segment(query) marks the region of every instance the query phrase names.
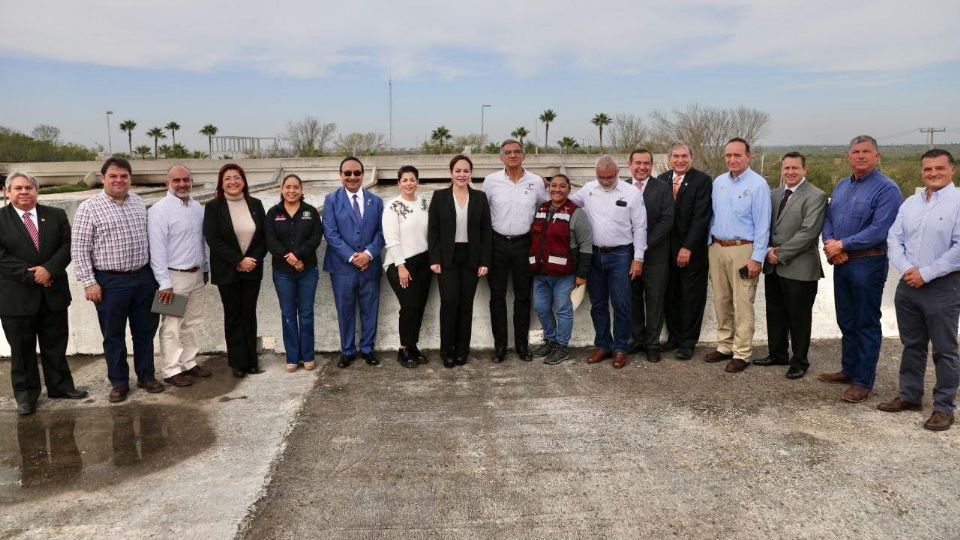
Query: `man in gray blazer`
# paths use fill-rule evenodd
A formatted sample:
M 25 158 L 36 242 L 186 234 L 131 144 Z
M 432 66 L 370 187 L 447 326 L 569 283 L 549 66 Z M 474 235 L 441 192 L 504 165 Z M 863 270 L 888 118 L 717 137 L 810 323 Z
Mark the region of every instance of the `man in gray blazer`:
M 805 180 L 805 156 L 796 151 L 785 154 L 781 162 L 781 172 L 784 185 L 771 192 L 772 211 L 771 236 L 763 271 L 765 275 L 766 314 L 769 348 L 769 356 L 754 361 L 754 365 L 790 365 L 785 377 L 792 379 L 803 378 L 809 367 L 808 353 L 811 333 L 812 309 L 817 292 L 817 282 L 823 276 L 818 245 L 827 205 L 827 198 L 823 191 Z M 788 354 L 788 335 L 792 345 L 793 357 Z

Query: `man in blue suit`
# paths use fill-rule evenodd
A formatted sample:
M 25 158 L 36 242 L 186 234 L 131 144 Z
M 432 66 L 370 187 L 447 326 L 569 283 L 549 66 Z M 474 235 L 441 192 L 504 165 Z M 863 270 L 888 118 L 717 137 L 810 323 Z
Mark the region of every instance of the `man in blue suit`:
M 381 198 L 362 188 L 364 169 L 362 163 L 356 157 L 347 157 L 340 162 L 339 173 L 343 187 L 325 196 L 323 211 L 323 222 L 327 243 L 323 268 L 330 275 L 338 317 L 341 346 L 340 368 L 347 368 L 356 357 L 356 309 L 359 302 L 361 327 L 360 354 L 369 366 L 379 365 L 379 361 L 373 351 L 378 319 L 381 267 L 380 254 L 383 247 L 382 222 L 383 203 Z

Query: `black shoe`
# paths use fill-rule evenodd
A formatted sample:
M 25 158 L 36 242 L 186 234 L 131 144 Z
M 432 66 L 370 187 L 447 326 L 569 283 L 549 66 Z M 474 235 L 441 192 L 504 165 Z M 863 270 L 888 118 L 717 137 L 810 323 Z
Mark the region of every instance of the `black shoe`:
M 661 345 L 661 351 L 668 352 L 677 349 L 680 345 L 676 342 L 668 340 L 667 342 Z
M 468 361 L 468 355 L 457 355 L 455 359 L 455 362 L 457 366 L 461 366 L 465 365 Z
M 570 358 L 568 347 L 557 343 L 550 355 L 545 358 L 544 363 L 550 365 L 556 365 Z
M 412 345 L 407 348 L 409 353 L 415 360 L 419 364 L 424 364 L 428 363 L 428 358 L 418 349 L 417 345 Z
M 693 355 L 693 351 L 690 349 L 678 349 L 674 355 L 677 360 L 687 360 L 691 359 Z
M 660 362 L 661 358 L 660 350 L 658 350 L 651 347 L 646 349 L 646 356 L 648 361 L 652 363 Z
M 250 375 L 261 374 L 265 372 L 265 371 L 260 368 L 260 367 L 256 365 L 245 368 L 244 371 L 245 373 Z
M 519 346 L 516 346 L 515 349 L 518 356 L 522 361 L 529 362 L 533 360 L 533 356 L 531 354 L 527 345 L 523 345 Z
M 768 355 L 768 356 L 758 359 L 753 361 L 753 364 L 760 366 L 783 365 L 788 365 L 790 364 L 789 360 L 782 360 Z
M 88 397 L 88 393 L 89 392 L 75 389 L 71 389 L 63 392 L 58 392 L 52 393 L 48 392 L 48 397 L 51 399 L 82 399 Z
M 408 347 L 399 349 L 397 356 L 397 360 L 403 367 L 408 368 L 414 368 L 418 365 L 416 361 L 411 354 Z
M 233 369 L 232 372 L 234 377 L 239 378 L 243 378 L 246 376 L 246 372 L 244 370 L 238 369 Z
M 505 360 L 506 356 L 506 347 L 496 347 L 493 358 L 492 357 L 492 362 L 497 363 L 501 363 Z
M 545 340 L 544 343 L 539 346 L 531 352 L 532 356 L 536 358 L 540 358 L 544 357 L 549 356 L 552 351 L 557 344 L 549 340 Z
M 442 362 L 445 368 L 452 368 L 456 366 L 457 365 L 456 360 L 453 356 L 442 356 Z
M 799 379 L 805 376 L 805 375 L 809 367 L 791 366 L 786 373 L 786 378 L 791 379 Z
M 366 353 L 361 353 L 361 356 L 364 360 L 366 364 L 372 366 L 376 366 L 380 364 L 380 362 L 375 353 L 371 351 L 372 352 Z
M 29 415 L 34 412 L 36 407 L 34 402 L 26 402 L 24 403 L 18 403 L 17 408 L 17 414 L 23 416 Z
M 349 367 L 356 357 L 353 355 L 341 355 L 337 365 L 341 369 Z

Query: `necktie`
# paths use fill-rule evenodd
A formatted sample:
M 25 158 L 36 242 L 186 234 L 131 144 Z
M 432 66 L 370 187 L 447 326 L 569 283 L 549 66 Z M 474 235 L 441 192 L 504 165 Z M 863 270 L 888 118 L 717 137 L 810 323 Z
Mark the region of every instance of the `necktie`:
M 39 236 L 38 229 L 30 218 L 31 214 L 30 212 L 25 212 L 23 215 L 24 224 L 31 238 L 34 245 L 38 252 L 40 251 L 39 240 Z
M 779 217 L 783 210 L 789 198 L 794 190 L 786 189 L 782 200 L 779 206 L 777 216 Z
M 353 194 L 353 210 L 356 218 L 358 222 L 362 222 L 362 215 L 361 213 L 357 194 Z
M 635 182 L 635 187 L 638 189 L 643 190 L 644 182 L 645 181 L 641 180 Z
M 678 175 L 674 175 L 673 190 L 673 198 L 676 199 L 681 183 L 683 177 Z

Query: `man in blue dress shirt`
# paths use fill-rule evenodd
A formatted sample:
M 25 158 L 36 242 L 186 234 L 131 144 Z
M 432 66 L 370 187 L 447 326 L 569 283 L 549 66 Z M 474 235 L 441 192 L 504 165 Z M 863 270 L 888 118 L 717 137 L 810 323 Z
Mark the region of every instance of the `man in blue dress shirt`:
M 957 171 L 954 157 L 945 150 L 933 149 L 922 155 L 922 178 L 925 190 L 908 198 L 901 208 L 888 236 L 888 251 L 890 260 L 902 276 L 896 290 L 895 303 L 898 326 L 903 347 L 900 371 L 899 395 L 892 400 L 878 405 L 879 410 L 890 412 L 922 409 L 921 401 L 924 390 L 924 375 L 931 341 L 936 375 L 933 400 L 934 411 L 922 427 L 935 431 L 948 430 L 954 420 L 955 399 L 960 381 L 960 358 L 957 338 L 960 301 L 957 291 L 960 286 L 960 191 L 952 183 Z
M 712 242 L 708 250 L 710 283 L 712 288 L 717 322 L 718 348 L 705 356 L 707 363 L 728 360 L 725 370 L 732 373 L 742 372 L 748 366 L 752 353 L 752 341 L 755 329 L 754 302 L 758 283 L 769 240 L 771 209 L 770 190 L 766 180 L 749 167 L 751 155 L 749 143 L 741 138 L 732 138 L 724 148 L 724 158 L 729 172 L 714 179 L 712 194 L 713 215 L 710 232 Z
M 896 217 L 902 199 L 899 187 L 877 168 L 880 157 L 876 140 L 866 134 L 852 138 L 848 151 L 848 159 L 853 175 L 840 181 L 833 191 L 823 227 L 824 251 L 829 263 L 834 265 L 834 289 L 837 321 L 842 333 L 842 371 L 822 374 L 817 378 L 824 382 L 850 385 L 841 396 L 844 401 L 858 403 L 867 399 L 873 387 L 882 337 L 880 322 L 882 293 L 888 271 L 887 234 Z

